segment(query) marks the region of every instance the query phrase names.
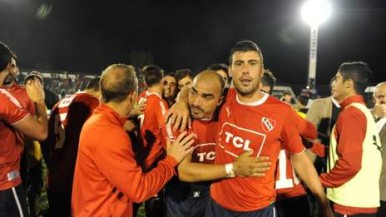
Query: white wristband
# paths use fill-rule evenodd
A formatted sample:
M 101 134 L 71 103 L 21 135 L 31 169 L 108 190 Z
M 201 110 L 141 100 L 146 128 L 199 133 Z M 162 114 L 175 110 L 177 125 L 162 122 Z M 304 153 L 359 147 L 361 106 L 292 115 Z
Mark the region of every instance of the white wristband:
M 227 163 L 229 164 L 225 164 L 225 167 L 226 177 L 229 178 L 235 177 L 234 169 L 233 167 L 233 163 Z

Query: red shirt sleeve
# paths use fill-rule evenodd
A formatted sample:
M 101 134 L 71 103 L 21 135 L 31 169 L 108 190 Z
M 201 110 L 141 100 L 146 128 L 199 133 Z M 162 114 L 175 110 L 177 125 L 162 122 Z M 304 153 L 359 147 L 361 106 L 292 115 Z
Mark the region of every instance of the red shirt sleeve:
M 298 127 L 294 127 L 293 124 L 299 122 L 299 116 L 291 109 L 288 114 L 283 125 L 283 129 L 281 132 L 281 134 L 284 144 L 283 144 L 286 151 L 291 154 L 299 154 L 305 150 L 305 148 L 302 143 L 299 132 Z
M 298 115 L 297 121 L 298 119 L 298 126 L 300 135 L 304 138 L 311 139 L 316 139 L 317 137 L 317 131 L 315 127 L 311 122 L 304 119 L 299 116 Z
M 0 119 L 12 125 L 17 124 L 17 123 L 25 118 L 31 114 L 27 111 L 27 110 L 23 108 L 19 101 L 14 97 L 7 91 L 3 89 L 0 89 L 0 103 L 1 101 L 0 110 Z
M 334 167 L 329 173 L 322 174 L 320 176 L 323 186 L 328 187 L 338 187 L 345 183 L 357 174 L 357 172 L 361 169 L 362 153 L 362 145 L 365 138 L 367 125 L 367 120 L 365 115 L 358 109 L 352 106 L 353 107 L 346 108 L 345 111 L 340 114 L 336 123 L 335 133 L 337 142 L 337 153 L 339 157 Z
M 326 148 L 327 147 L 320 143 L 316 143 L 314 144 L 313 145 L 310 150 L 315 154 L 320 157 L 322 158 L 325 157 Z

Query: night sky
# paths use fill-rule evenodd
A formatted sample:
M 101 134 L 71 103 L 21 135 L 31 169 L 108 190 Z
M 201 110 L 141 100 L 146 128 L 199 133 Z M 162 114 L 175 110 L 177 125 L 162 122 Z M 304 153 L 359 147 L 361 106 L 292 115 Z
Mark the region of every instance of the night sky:
M 308 67 L 309 27 L 300 19 L 300 9 L 303 1 L 287 0 L 253 1 L 185 0 L 144 0 L 140 1 L 118 0 L 103 1 L 87 0 L 0 0 L 0 39 L 17 52 L 21 68 L 91 73 L 99 73 L 108 65 L 117 62 L 140 65 L 145 59 L 145 63 L 156 63 L 168 71 L 180 68 L 190 68 L 198 72 L 212 63 L 219 62 L 227 63 L 230 48 L 239 40 L 250 39 L 258 43 L 263 52 L 266 67 L 272 70 L 280 82 L 292 84 L 306 84 Z M 386 1 L 382 0 L 336 0 L 332 1 L 333 13 L 329 20 L 319 28 L 317 79 L 317 84 L 327 84 L 331 77 L 335 74 L 340 63 L 347 61 L 362 60 L 368 62 L 374 71 L 373 83 L 386 80 L 384 70 L 386 66 Z M 42 3 L 52 4 L 52 12 L 45 17 L 39 17 L 35 14 Z M 142 62 L 135 57 L 142 54 Z

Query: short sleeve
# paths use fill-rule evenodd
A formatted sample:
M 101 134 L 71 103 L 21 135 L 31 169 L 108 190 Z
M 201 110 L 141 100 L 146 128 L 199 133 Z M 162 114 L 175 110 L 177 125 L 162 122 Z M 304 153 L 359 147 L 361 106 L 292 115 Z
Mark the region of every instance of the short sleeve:
M 283 142 L 286 151 L 292 154 L 298 154 L 302 153 L 305 149 L 303 145 L 301 140 L 299 131 L 297 126 L 295 126 L 298 122 L 298 117 L 296 113 L 294 111 L 290 110 L 286 119 L 283 125 L 283 129 L 281 135 Z
M 25 118 L 29 116 L 31 114 L 24 108 L 23 108 L 19 101 L 7 91 L 3 89 L 0 89 L 0 103 L 1 101 L 0 110 L 0 119 L 12 125 L 14 125 L 21 121 Z

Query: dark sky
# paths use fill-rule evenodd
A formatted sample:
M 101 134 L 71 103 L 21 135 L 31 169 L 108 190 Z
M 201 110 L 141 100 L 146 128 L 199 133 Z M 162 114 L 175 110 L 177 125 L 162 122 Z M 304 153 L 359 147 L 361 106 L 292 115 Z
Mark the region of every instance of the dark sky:
M 309 27 L 304 24 L 300 17 L 300 8 L 303 1 L 287 0 L 252 1 L 186 0 L 113 0 L 107 1 L 83 0 L 0 0 L 0 39 L 18 53 L 21 67 L 51 70 L 62 70 L 91 73 L 99 73 L 109 64 L 121 62 L 126 63 L 138 63 L 133 58 L 134 54 L 142 53 L 168 71 L 188 67 L 197 72 L 213 62 L 227 62 L 228 52 L 235 42 L 244 39 L 255 40 L 263 51 L 266 67 L 271 69 L 280 82 L 295 84 L 306 84 L 308 65 Z M 333 13 L 329 20 L 319 28 L 317 79 L 317 84 L 327 84 L 330 78 L 335 74 L 339 64 L 345 61 L 363 60 L 370 64 L 374 72 L 373 83 L 386 79 L 384 71 L 386 64 L 386 0 L 334 0 L 333 5 Z M 36 18 L 36 11 L 42 2 L 52 4 L 52 12 L 43 19 Z

